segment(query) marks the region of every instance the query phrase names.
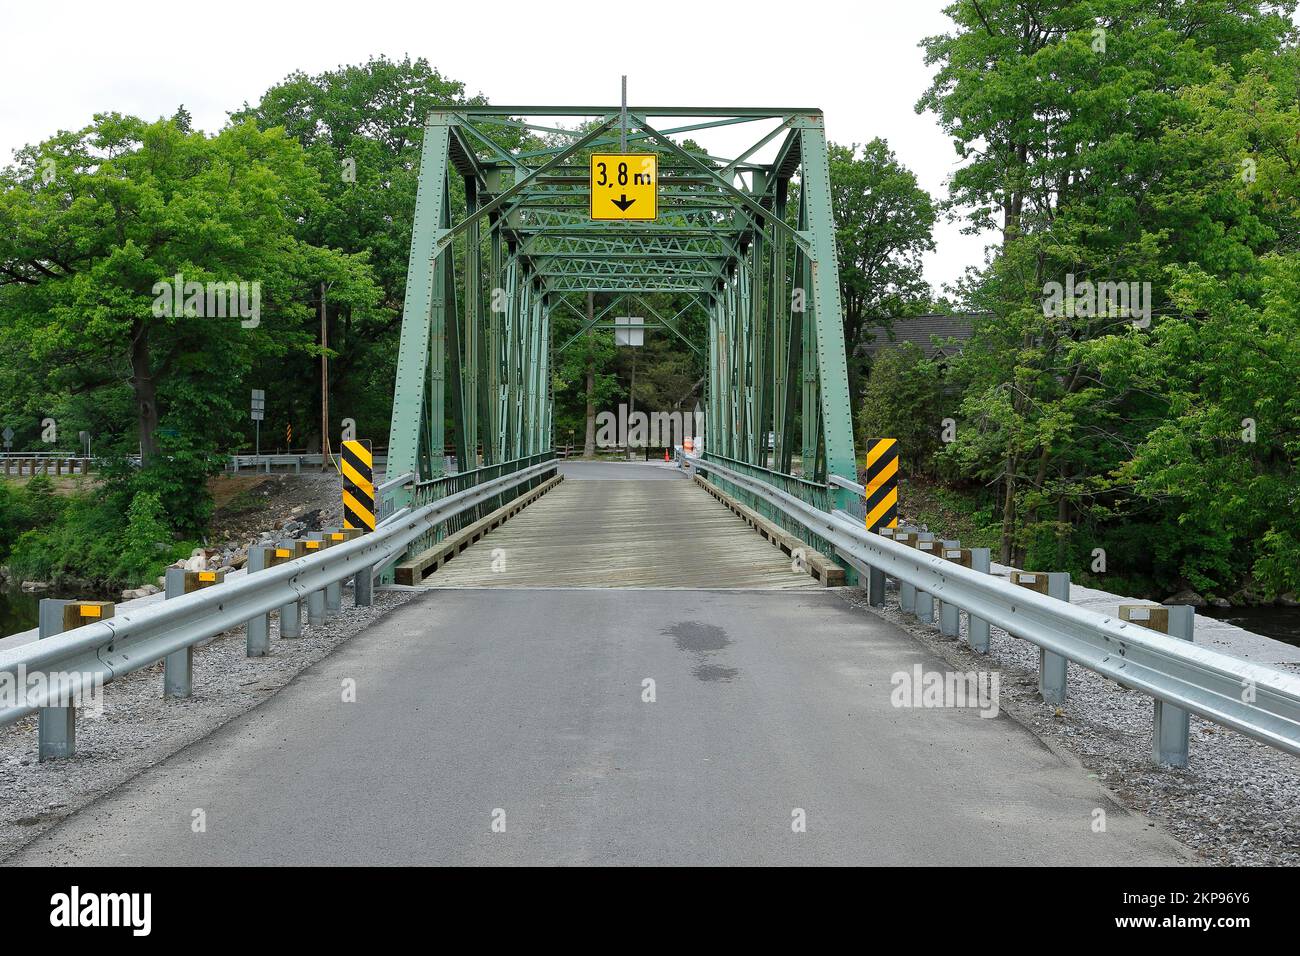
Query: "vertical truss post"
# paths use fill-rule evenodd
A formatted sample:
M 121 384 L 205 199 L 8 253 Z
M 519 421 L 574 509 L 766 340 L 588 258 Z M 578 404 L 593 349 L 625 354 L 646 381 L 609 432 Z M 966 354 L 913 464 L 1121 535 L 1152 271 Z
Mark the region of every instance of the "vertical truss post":
M 726 376 L 724 401 L 726 418 L 724 454 L 735 459 L 742 435 L 740 381 L 739 372 L 743 358 L 743 342 L 738 331 L 737 280 L 733 272 L 724 291 L 724 323 L 726 330 Z
M 715 289 L 710 295 L 708 311 L 709 338 L 708 343 L 709 365 L 708 382 L 706 398 L 706 449 L 712 450 L 714 442 L 721 443 L 721 437 L 725 430 L 721 413 L 720 397 L 722 393 L 721 366 L 722 368 L 724 339 L 721 324 L 721 313 L 718 294 Z
M 489 292 L 489 320 L 487 358 L 487 388 L 489 412 L 484 422 L 485 463 L 498 463 L 502 461 L 502 380 L 505 312 L 507 291 L 505 273 L 504 240 L 501 233 L 501 221 L 494 217 L 491 233 L 491 288 Z M 495 172 L 488 176 L 488 182 L 494 192 L 499 190 L 501 173 Z
M 826 473 L 856 480 L 857 470 L 852 431 L 835 230 L 832 210 L 828 154 L 822 117 L 799 117 L 802 176 L 801 197 L 805 199 L 813 254 L 811 281 L 814 305 L 815 335 L 820 391 L 820 427 L 823 433 Z M 844 489 L 836 488 L 836 505 L 845 509 L 850 503 L 851 493 Z
M 814 290 L 808 287 L 813 273 L 813 262 L 805 257 L 803 265 L 801 287 L 804 292 L 804 309 L 803 320 L 800 327 L 802 338 L 800 345 L 801 365 L 800 377 L 801 389 L 801 463 L 804 476 L 816 479 L 816 461 L 819 438 L 818 421 L 819 392 L 818 387 L 816 339 L 817 305 Z M 808 227 L 808 213 L 807 190 L 801 190 L 800 200 L 799 229 L 805 232 Z
M 736 349 L 737 375 L 737 402 L 738 410 L 736 459 L 754 461 L 751 453 L 751 439 L 756 427 L 753 423 L 751 373 L 753 366 L 754 330 L 753 326 L 751 270 L 748 255 L 752 251 L 752 247 L 738 259 L 736 286 L 736 313 L 735 320 L 738 344 Z
M 784 427 L 786 377 L 786 360 L 790 307 L 787 274 L 788 239 L 783 231 L 777 230 L 772 243 L 771 262 L 771 284 L 768 304 L 770 348 L 769 374 L 771 379 L 770 411 L 774 441 L 772 453 L 772 468 L 780 470 L 786 445 Z M 774 217 L 783 221 L 786 215 L 789 179 L 781 176 L 775 184 Z
M 479 220 L 475 219 L 467 229 L 464 261 L 465 283 L 464 323 L 462 337 L 464 355 L 463 442 L 468 458 L 460 461 L 460 470 L 471 470 L 477 467 L 477 450 L 479 442 L 479 423 L 483 402 L 480 384 L 481 361 L 480 348 L 483 297 L 480 278 L 481 256 Z M 466 194 L 467 214 L 472 214 L 477 208 L 477 180 L 474 175 L 464 176 Z
M 452 402 L 452 420 L 455 426 L 455 451 L 458 472 L 467 470 L 466 436 L 466 424 L 467 408 L 473 401 L 466 403 L 462 343 L 462 330 L 452 252 L 449 248 L 444 255 L 444 278 L 446 309 L 445 319 L 446 339 L 446 367 L 449 371 Z M 436 452 L 441 461 L 445 449 L 439 448 Z
M 783 452 L 779 471 L 791 473 L 795 443 L 795 420 L 804 398 L 804 329 L 809 321 L 808 313 L 810 296 L 807 286 L 809 269 L 807 254 L 800 248 L 795 250 L 794 265 L 794 283 L 787 328 L 785 389 L 784 436 Z M 806 203 L 801 190 L 798 220 L 799 229 L 803 231 L 806 226 Z
M 765 274 L 768 265 L 763 234 L 759 231 L 754 237 L 750 252 L 752 264 L 750 271 L 751 282 L 749 294 L 751 338 L 750 410 L 751 434 L 750 461 L 761 466 L 765 464 L 767 452 L 767 428 L 768 341 L 769 323 L 764 300 Z M 763 174 L 756 171 L 753 175 L 754 192 L 761 194 L 765 183 Z
M 537 435 L 538 439 L 537 453 L 552 449 L 554 445 L 552 430 L 553 400 L 551 374 L 553 344 L 551 339 L 550 304 L 549 294 L 541 295 L 539 336 L 541 344 L 540 355 L 542 365 L 539 398 L 541 405 L 541 412 Z
M 445 458 L 446 370 L 447 366 L 448 320 L 455 322 L 454 305 L 450 300 L 454 293 L 454 284 L 448 281 L 454 252 L 448 248 L 435 257 L 433 268 L 433 285 L 428 346 L 429 358 L 428 400 L 426 409 L 428 470 L 424 473 L 435 478 L 445 473 Z M 442 182 L 442 198 L 439 233 L 450 226 L 450 196 L 449 181 L 445 173 Z
M 428 458 L 421 455 L 421 434 L 425 426 L 426 389 L 431 363 L 430 347 L 433 330 L 432 315 L 436 299 L 441 300 L 441 288 L 435 289 L 435 278 L 442 275 L 441 263 L 435 264 L 430 254 L 446 220 L 447 172 L 449 152 L 449 119 L 446 113 L 433 113 L 426 124 L 422 150 L 395 381 L 387 466 L 391 474 L 414 472 L 425 478 L 430 475 L 422 466 Z M 410 492 L 398 489 L 396 507 L 410 503 Z M 439 406 L 439 429 L 441 425 L 441 410 Z

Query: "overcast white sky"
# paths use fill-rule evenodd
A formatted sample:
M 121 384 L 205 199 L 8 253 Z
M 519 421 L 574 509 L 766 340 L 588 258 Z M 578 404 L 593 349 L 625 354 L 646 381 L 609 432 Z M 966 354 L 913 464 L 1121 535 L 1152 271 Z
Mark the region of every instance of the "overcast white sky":
M 543 3 L 496 0 L 476 5 L 392 2 L 388 0 L 220 2 L 24 3 L 0 0 L 0 166 L 8 163 L 15 148 L 87 123 L 95 112 L 112 110 L 153 119 L 186 104 L 199 128 L 212 132 L 224 125 L 227 112 L 251 101 L 296 68 L 311 73 L 365 60 L 372 54 L 423 56 L 442 73 L 501 105 L 617 104 L 620 74 L 628 74 L 630 105 L 821 107 L 831 140 L 844 143 L 883 137 L 931 194 L 941 198 L 957 157 L 929 114 L 917 115 L 913 106 L 930 79 L 917 42 L 948 27 L 941 0 L 914 0 L 905 4 L 862 0 L 720 3 L 715 0 L 589 3 L 585 0 Z M 936 291 L 982 259 L 986 238 L 962 236 L 957 225 L 944 224 L 936 231 L 937 251 L 926 261 L 926 275 Z

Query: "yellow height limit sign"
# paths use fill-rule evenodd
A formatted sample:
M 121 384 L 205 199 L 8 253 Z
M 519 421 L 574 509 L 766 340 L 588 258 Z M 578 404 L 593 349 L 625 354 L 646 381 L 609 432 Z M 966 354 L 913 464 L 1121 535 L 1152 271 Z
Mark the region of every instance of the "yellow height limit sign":
M 590 157 L 590 215 L 593 220 L 653 220 L 657 218 L 657 154 L 604 154 L 596 153 Z

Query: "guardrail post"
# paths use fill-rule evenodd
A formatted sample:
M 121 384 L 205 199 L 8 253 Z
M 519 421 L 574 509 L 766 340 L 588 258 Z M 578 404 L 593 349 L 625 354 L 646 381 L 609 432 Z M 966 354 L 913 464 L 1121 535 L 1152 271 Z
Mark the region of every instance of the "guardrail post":
M 1189 746 L 1189 713 L 1185 710 L 1156 698 L 1153 702 L 1153 760 L 1160 765 L 1182 768 L 1188 766 Z M 1189 605 L 1154 606 L 1120 605 L 1119 619 L 1143 626 L 1181 640 L 1193 642 L 1195 609 Z
M 264 656 L 270 652 L 270 612 L 251 618 L 246 625 L 246 653 L 248 657 Z M 265 570 L 292 559 L 292 551 L 278 546 L 258 546 L 249 549 L 247 569 L 250 574 Z M 283 619 L 281 625 L 283 629 Z
M 344 583 L 344 578 L 327 587 L 326 598 L 327 612 L 331 614 L 340 613 L 342 604 L 342 591 Z M 363 533 L 361 529 L 353 528 L 327 528 L 325 534 L 333 546 L 360 537 Z M 355 578 L 360 579 L 362 574 L 358 573 Z
M 325 585 L 319 592 L 321 622 L 339 612 L 341 608 L 341 581 Z M 342 540 L 331 537 L 330 529 L 319 532 L 312 532 L 310 536 L 311 540 L 320 541 L 322 550 L 332 546 Z M 311 608 L 311 603 L 309 599 L 309 615 Z M 312 624 L 318 622 L 309 618 Z
M 281 638 L 300 638 L 302 634 L 302 603 L 301 598 L 297 598 L 280 608 L 279 616 L 280 624 L 280 629 L 279 633 Z M 287 540 L 280 543 L 277 547 L 277 558 L 281 551 L 285 552 L 284 560 L 291 560 L 297 557 L 297 542 L 293 540 Z
M 1067 659 L 1040 647 L 1039 651 L 1040 665 L 1039 686 L 1041 695 L 1045 702 L 1058 705 L 1065 702 L 1067 694 Z M 1052 572 L 1038 577 L 1046 577 L 1046 594 L 1050 597 L 1068 602 L 1070 590 L 1070 575 L 1064 572 Z
M 939 605 L 939 629 L 942 636 L 954 639 L 958 637 L 960 629 L 959 609 L 956 605 L 940 600 Z M 960 540 L 942 540 L 941 545 L 941 556 L 947 560 L 954 560 L 952 556 L 955 552 L 959 557 L 964 555 L 966 559 L 956 561 L 969 567 L 969 552 L 960 550 Z
M 932 595 L 918 588 L 915 593 L 916 616 L 921 623 L 933 625 L 935 618 L 935 603 Z M 934 534 L 930 532 L 922 532 L 917 535 L 916 547 L 921 553 L 933 556 L 939 552 L 940 544 L 936 542 Z
M 38 613 L 38 640 L 55 636 L 89 623 L 114 617 L 115 605 L 111 602 L 82 602 L 54 599 L 41 599 Z M 76 722 L 75 699 L 64 698 L 61 706 L 44 707 L 38 708 L 38 762 L 72 756 L 75 752 Z M 60 695 L 68 693 L 65 688 Z
M 357 572 L 354 581 L 354 606 L 361 607 L 370 607 L 373 603 L 373 588 L 374 566 L 368 565 Z
M 886 585 L 886 576 L 883 569 L 873 566 L 869 566 L 867 593 L 868 602 L 869 606 L 878 607 L 884 605 Z M 886 527 L 879 528 L 877 533 L 892 540 L 895 536 L 895 529 Z
M 192 696 L 193 644 L 167 655 L 164 659 L 164 697 L 188 698 Z M 164 599 L 169 600 L 200 589 L 224 583 L 224 571 L 188 571 L 184 569 L 170 568 L 165 573 L 164 582 L 165 586 Z
M 916 605 L 916 588 L 902 579 L 898 579 L 899 591 L 899 609 L 906 613 L 914 613 Z M 895 533 L 895 540 L 902 544 L 914 547 L 917 539 L 917 530 L 910 526 L 905 526 L 903 531 Z
M 266 656 L 270 648 L 269 612 L 250 619 L 246 624 L 246 657 Z M 263 547 L 253 547 L 248 550 L 247 572 L 251 574 L 264 570 L 274 561 L 274 550 Z
M 309 624 L 316 625 L 324 623 L 325 619 L 325 596 L 323 588 L 307 594 L 307 619 Z M 295 542 L 295 558 L 316 554 L 326 546 L 325 542 L 318 537 L 311 537 L 305 540 L 299 540 Z
M 75 751 L 76 713 L 70 702 L 65 702 L 65 706 L 41 707 L 38 712 L 38 762 L 72 756 Z M 38 640 L 48 638 L 63 633 L 64 608 L 68 601 L 46 598 L 39 601 Z
M 968 625 L 967 636 L 970 647 L 977 652 L 983 654 L 988 652 L 990 640 L 990 627 L 988 621 L 968 613 Z M 970 550 L 971 569 L 986 574 L 991 572 L 991 550 L 987 548 L 974 548 Z
M 190 697 L 192 693 L 192 646 L 188 646 L 165 657 L 164 669 L 164 696 Z M 165 571 L 165 599 L 171 599 L 184 594 L 187 572 L 183 569 L 170 568 Z

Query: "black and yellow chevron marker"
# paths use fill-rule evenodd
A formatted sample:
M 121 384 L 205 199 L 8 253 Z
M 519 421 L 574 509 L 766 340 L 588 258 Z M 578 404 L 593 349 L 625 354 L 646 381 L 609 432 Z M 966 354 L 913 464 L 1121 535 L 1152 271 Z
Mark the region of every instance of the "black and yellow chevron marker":
M 897 440 L 892 438 L 869 440 L 866 464 L 866 508 L 865 525 L 868 531 L 875 531 L 883 527 L 896 528 L 898 523 L 898 457 Z
M 347 440 L 343 442 L 341 458 L 342 462 L 342 492 L 344 519 L 344 527 L 372 531 L 376 528 L 375 507 L 375 492 L 373 480 L 373 457 L 369 441 Z

